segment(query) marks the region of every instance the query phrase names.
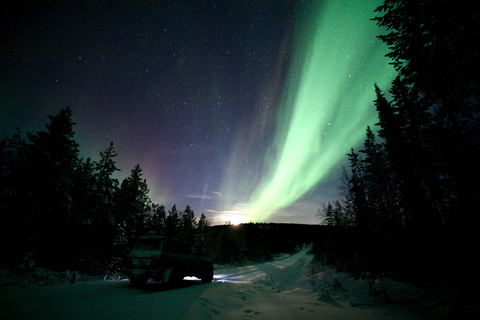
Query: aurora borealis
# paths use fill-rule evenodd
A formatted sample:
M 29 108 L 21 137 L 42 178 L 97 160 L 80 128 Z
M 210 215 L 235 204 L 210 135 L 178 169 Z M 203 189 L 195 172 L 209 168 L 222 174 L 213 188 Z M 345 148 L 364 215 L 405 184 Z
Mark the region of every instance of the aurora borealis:
M 345 163 L 345 154 L 363 140 L 366 126 L 377 122 L 373 105 L 375 81 L 381 87 L 387 87 L 394 75 L 385 57 L 386 48 L 375 36 L 381 32 L 370 19 L 380 1 L 280 1 L 263 1 L 184 2 L 91 2 L 87 6 L 44 2 L 32 7 L 16 4 L 6 9 L 2 17 L 0 97 L 1 114 L 0 139 L 10 137 L 15 127 L 32 132 L 43 129 L 48 117 L 67 105 L 72 108 L 76 132 L 83 156 L 98 159 L 98 154 L 114 141 L 121 179 L 139 162 L 149 186 L 152 200 L 169 208 L 175 203 L 179 209 L 189 204 L 198 216 L 202 211 L 217 224 L 228 220 L 315 223 L 317 210 L 324 202 L 336 198 L 341 165 Z
M 377 82 L 381 87 L 386 87 L 393 79 L 394 72 L 385 59 L 386 48 L 376 40 L 378 29 L 370 19 L 377 4 L 371 1 L 326 1 L 326 3 L 303 7 L 294 37 L 298 43 L 293 54 L 293 60 L 285 82 L 286 88 L 277 117 L 276 131 L 270 149 L 275 151 L 265 153 L 265 167 L 269 167 L 259 184 L 246 188 L 253 191 L 245 209 L 247 213 L 245 220 L 262 220 L 279 210 L 289 206 L 321 182 L 345 157 L 350 148 L 357 145 L 364 137 L 364 130 L 367 125 L 373 126 L 377 118 L 371 106 L 375 96 L 370 89 L 373 81 Z M 243 183 L 243 174 L 236 179 Z

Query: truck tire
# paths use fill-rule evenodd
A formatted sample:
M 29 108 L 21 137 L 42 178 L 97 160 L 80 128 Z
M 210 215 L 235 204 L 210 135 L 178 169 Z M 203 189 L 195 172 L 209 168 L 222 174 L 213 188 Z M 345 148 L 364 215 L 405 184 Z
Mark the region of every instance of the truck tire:
M 167 288 L 168 289 L 174 289 L 180 287 L 183 280 L 184 276 L 181 270 L 179 269 L 173 269 L 171 273 L 167 283 L 166 282 Z
M 208 266 L 205 271 L 202 277 L 201 278 L 201 282 L 204 283 L 211 283 L 213 279 L 214 271 L 213 266 Z
M 144 277 L 131 277 L 130 279 L 130 283 L 132 287 L 137 288 L 141 287 L 146 284 L 146 282 L 149 280 Z

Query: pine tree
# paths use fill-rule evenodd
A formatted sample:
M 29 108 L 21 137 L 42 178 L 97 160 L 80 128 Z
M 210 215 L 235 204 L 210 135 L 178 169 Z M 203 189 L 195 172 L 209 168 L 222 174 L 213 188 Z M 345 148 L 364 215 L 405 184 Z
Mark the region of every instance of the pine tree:
M 35 226 L 34 237 L 38 240 L 36 254 L 41 263 L 48 264 L 54 264 L 65 258 L 65 254 L 60 252 L 68 249 L 72 242 L 72 219 L 71 219 L 73 200 L 71 196 L 74 188 L 74 177 L 79 164 L 79 145 L 74 139 L 72 111 L 68 107 L 63 109 L 55 116 L 49 116 L 51 122 L 46 125 L 47 131 L 40 131 L 36 134 L 27 133 L 30 143 L 25 170 L 30 174 L 31 181 L 29 185 L 32 200 L 34 204 L 33 225 Z M 63 239 L 59 250 L 51 250 L 52 246 L 58 245 L 58 238 Z
M 147 222 L 147 232 L 150 234 L 159 235 L 163 235 L 165 232 L 166 217 L 166 213 L 164 205 L 162 205 L 152 204 L 152 213 L 153 213 L 150 218 Z
M 112 248 L 119 233 L 118 228 L 118 221 L 116 221 L 116 199 L 119 188 L 119 183 L 117 179 L 112 176 L 115 172 L 119 171 L 114 160 L 117 155 L 115 151 L 113 142 L 111 142 L 107 148 L 99 153 L 101 159 L 97 162 L 89 162 L 88 171 L 93 170 L 93 181 L 88 182 L 90 186 L 87 187 L 88 193 L 81 201 L 84 217 L 80 227 L 81 229 L 78 239 L 81 242 L 82 254 L 78 256 L 88 262 L 85 268 L 92 268 L 96 271 L 103 271 L 104 266 L 112 263 L 111 258 L 114 253 L 112 253 Z
M 116 167 L 115 157 L 118 155 L 114 149 L 114 144 L 112 140 L 109 145 L 104 152 L 100 152 L 100 161 L 96 164 L 97 178 L 96 189 L 97 187 L 97 193 L 100 198 L 99 200 L 102 201 L 98 206 L 104 210 L 107 209 L 106 207 L 112 208 L 114 201 L 114 194 L 117 192 L 119 183 L 118 179 L 113 178 L 113 174 L 121 170 Z M 113 221 L 112 216 L 108 216 L 109 220 Z
M 210 247 L 209 240 L 209 223 L 205 215 L 202 213 L 197 224 L 197 229 L 194 238 L 195 247 L 196 247 L 198 253 L 203 256 L 207 256 L 209 251 L 209 245 Z
M 349 200 L 352 204 L 353 208 L 352 208 L 355 215 L 355 221 L 357 226 L 362 229 L 364 228 L 368 228 L 370 216 L 368 201 L 367 200 L 365 190 L 364 172 L 359 157 L 358 153 L 355 152 L 353 147 L 348 155 L 351 171 L 350 181 L 349 182 L 351 199 Z
M 72 194 L 73 204 L 72 213 L 73 219 L 76 224 L 89 224 L 91 217 L 90 212 L 95 210 L 94 207 L 94 196 L 97 190 L 96 185 L 95 164 L 90 157 L 85 160 L 82 159 L 79 163 L 75 176 L 73 178 L 75 182 Z
M 117 194 L 116 218 L 115 220 L 117 225 L 125 222 L 126 228 L 127 241 L 129 245 L 133 245 L 137 239 L 145 233 L 144 225 L 147 211 L 149 211 L 150 201 L 148 194 L 149 192 L 147 184 L 145 179 L 142 179 L 142 170 L 138 164 L 131 171 L 130 176 L 124 179 Z
M 115 159 L 117 155 L 112 141 L 106 149 L 102 152 L 100 152 L 100 158 L 99 162 L 95 164 L 96 178 L 95 188 L 96 190 L 95 195 L 95 207 L 92 213 L 92 220 L 93 220 L 106 227 L 113 226 L 115 225 L 115 218 L 116 212 L 115 203 L 118 191 L 119 191 L 119 180 L 113 177 L 114 172 L 120 171 L 116 166 Z
M 405 127 L 410 150 L 415 152 L 416 159 L 426 159 L 421 182 L 426 187 L 427 199 L 438 213 L 431 215 L 437 224 L 442 224 L 447 228 L 457 229 L 458 233 L 465 221 L 470 226 L 478 223 L 478 215 L 472 215 L 469 208 L 477 207 L 480 201 L 480 161 L 478 155 L 480 151 L 480 122 L 478 114 L 480 95 L 480 82 L 478 75 L 480 70 L 479 47 L 476 43 L 480 21 L 480 7 L 475 3 L 466 3 L 449 0 L 436 1 L 432 0 L 417 2 L 413 1 L 389 0 L 375 10 L 382 15 L 374 19 L 378 25 L 386 27 L 389 33 L 378 37 L 390 47 L 389 55 L 401 77 L 401 86 L 394 82 L 393 90 L 395 103 L 406 106 L 400 112 L 410 126 Z M 395 93 L 395 88 L 402 88 L 400 94 Z M 422 148 L 419 142 L 427 145 Z M 425 115 L 431 118 L 425 120 Z M 406 99 L 410 103 L 403 103 Z
M 433 209 L 430 203 L 426 197 L 426 193 L 423 188 L 423 184 L 421 168 L 416 160 L 417 155 L 410 148 L 402 128 L 405 127 L 405 123 L 399 115 L 397 109 L 392 103 L 388 102 L 379 88 L 375 85 L 377 96 L 375 103 L 379 116 L 379 136 L 385 139 L 385 149 L 388 158 L 391 164 L 391 169 L 399 184 L 399 191 L 401 198 L 401 205 L 405 213 L 405 224 L 416 231 L 413 232 L 421 236 L 421 230 L 427 228 L 432 221 Z
M 71 196 L 73 201 L 71 218 L 72 222 L 72 234 L 73 242 L 69 251 L 72 255 L 72 262 L 83 260 L 84 261 L 88 259 L 93 260 L 91 254 L 101 250 L 97 242 L 98 238 L 93 233 L 95 227 L 92 222 L 93 214 L 95 210 L 96 179 L 95 174 L 95 164 L 89 157 L 85 161 L 81 160 L 73 180 L 75 181 Z
M 367 127 L 364 148 L 358 152 L 365 154 L 365 158 L 362 160 L 364 173 L 365 187 L 367 197 L 372 215 L 372 219 L 371 223 L 379 227 L 386 224 L 401 224 L 402 218 L 402 210 L 400 205 L 401 201 L 397 188 L 396 178 L 391 170 L 391 166 L 384 148 L 384 144 L 377 143 L 375 135 L 369 126 Z
M 189 205 L 187 205 L 180 218 L 180 226 L 179 231 L 178 233 L 180 238 L 190 241 L 193 241 L 194 236 L 197 225 L 196 219 L 193 211 Z
M 33 222 L 32 207 L 35 202 L 30 202 L 28 196 L 30 195 L 28 182 L 28 177 L 25 171 L 25 164 L 27 160 L 28 149 L 27 142 L 22 138 L 20 130 L 17 127 L 17 132 L 9 139 L 2 141 L 1 160 L 0 187 L 0 210 L 2 222 L 0 225 L 0 242 L 7 243 L 13 238 L 19 238 L 15 246 L 4 246 L 4 261 L 19 261 L 28 253 L 32 251 L 32 245 L 25 240 L 30 238 L 33 233 Z
M 345 226 L 349 223 L 348 222 L 345 215 L 344 214 L 342 206 L 339 200 L 337 200 L 336 202 L 335 200 L 335 205 L 333 211 L 334 225 L 339 226 Z
M 171 210 L 168 211 L 168 214 L 165 220 L 165 233 L 167 236 L 174 237 L 178 236 L 179 228 L 180 230 L 180 220 L 179 213 L 176 207 L 176 205 L 173 205 Z
M 348 222 L 348 225 L 352 226 L 356 226 L 355 206 L 353 201 L 354 199 L 354 195 L 352 191 L 351 176 L 348 171 L 346 167 L 342 167 L 342 173 L 341 184 L 339 185 L 339 189 L 342 193 L 343 197 L 343 203 L 342 207 L 343 207 L 344 214 Z
M 382 14 L 374 19 L 379 26 L 386 27 L 389 32 L 378 37 L 389 46 L 390 51 L 387 56 L 391 58 L 395 67 L 406 81 L 409 86 L 414 86 L 416 91 L 422 94 L 422 98 L 428 105 L 443 104 L 447 101 L 456 101 L 461 103 L 444 107 L 456 109 L 451 111 L 457 112 L 464 107 L 472 108 L 479 96 L 480 84 L 478 77 L 480 69 L 480 62 L 478 58 L 479 49 L 477 43 L 480 20 L 480 7 L 474 2 L 467 3 L 449 0 L 408 1 L 400 0 L 386 0 L 375 12 Z
M 197 230 L 202 231 L 209 227 L 209 223 L 205 215 L 202 213 L 199 219 L 197 226 Z
M 131 171 L 130 176 L 124 179 L 115 195 L 114 230 L 112 241 L 111 253 L 106 262 L 110 273 L 116 273 L 123 259 L 138 239 L 138 238 L 146 233 L 145 222 L 147 213 L 150 209 L 150 200 L 148 196 L 148 187 L 145 179 L 142 179 L 142 170 L 138 164 Z
M 331 226 L 335 225 L 335 223 L 333 207 L 330 202 L 328 202 L 320 213 L 324 218 L 324 222 L 327 226 Z

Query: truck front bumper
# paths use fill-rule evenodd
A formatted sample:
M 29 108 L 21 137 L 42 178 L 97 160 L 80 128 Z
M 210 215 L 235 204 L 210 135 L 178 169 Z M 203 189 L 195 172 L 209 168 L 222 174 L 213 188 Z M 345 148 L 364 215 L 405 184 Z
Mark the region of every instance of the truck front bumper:
M 129 269 L 124 269 L 123 272 L 125 274 L 130 278 L 142 278 L 153 279 L 157 281 L 167 282 L 170 276 L 172 270 L 171 268 L 166 270 L 151 270 L 139 269 L 135 269 L 127 268 Z

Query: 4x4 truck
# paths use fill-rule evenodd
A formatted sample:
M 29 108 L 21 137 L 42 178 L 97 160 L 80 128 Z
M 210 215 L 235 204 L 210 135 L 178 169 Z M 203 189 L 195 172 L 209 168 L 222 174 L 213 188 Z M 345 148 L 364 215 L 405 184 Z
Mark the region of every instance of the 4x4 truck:
M 208 283 L 212 281 L 213 277 L 213 265 L 211 259 L 198 254 L 194 245 L 190 242 L 164 236 L 145 236 L 140 238 L 133 249 L 129 254 L 123 272 L 128 275 L 132 286 L 137 287 L 143 285 L 150 279 L 164 283 L 172 284 L 176 284 L 182 281 L 185 276 L 193 276 L 201 279 L 202 283 Z

